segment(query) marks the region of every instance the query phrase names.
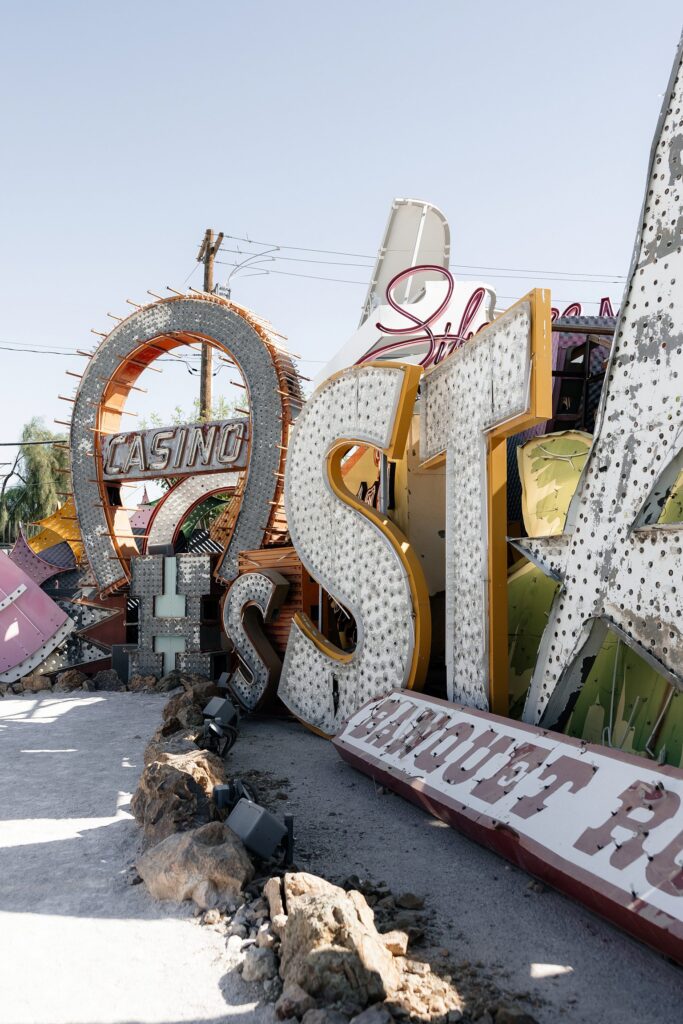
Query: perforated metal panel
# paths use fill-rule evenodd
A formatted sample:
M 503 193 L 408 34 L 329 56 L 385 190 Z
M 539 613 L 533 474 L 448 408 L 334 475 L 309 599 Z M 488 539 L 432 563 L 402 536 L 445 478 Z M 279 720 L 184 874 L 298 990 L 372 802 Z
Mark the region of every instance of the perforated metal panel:
M 264 699 L 279 676 L 281 663 L 269 642 L 256 623 L 250 623 L 251 631 L 246 627 L 250 609 L 257 608 L 263 621 L 269 621 L 273 614 L 282 604 L 289 589 L 289 582 L 280 574 L 272 569 L 242 574 L 234 581 L 224 600 L 222 614 L 223 628 L 233 644 L 240 663 L 230 678 L 228 686 L 241 705 L 249 711 L 255 710 Z
M 299 557 L 308 571 L 355 617 L 358 637 L 356 650 L 350 662 L 335 660 L 318 648 L 293 621 L 278 692 L 280 697 L 295 715 L 326 734 L 335 734 L 344 718 L 367 700 L 396 686 L 404 686 L 409 677 L 414 641 L 413 605 L 408 575 L 394 548 L 378 528 L 334 495 L 327 482 L 326 457 L 331 445 L 340 438 L 352 438 L 383 449 L 389 446 L 405 373 L 400 367 L 353 367 L 319 387 L 306 405 L 293 428 L 286 470 L 285 501 L 290 531 Z
M 213 474 L 199 475 L 183 479 L 170 489 L 155 508 L 147 529 L 148 536 L 144 550 L 153 552 L 154 548 L 162 546 L 172 546 L 183 521 L 193 508 L 206 497 L 219 491 L 236 487 L 240 474 L 236 472 L 222 472 Z
M 485 710 L 488 706 L 488 553 L 486 431 L 526 411 L 529 402 L 531 312 L 529 302 L 521 302 L 437 366 L 427 371 L 422 382 L 421 419 L 421 456 L 426 461 L 446 451 L 446 658 L 449 699 Z
M 211 584 L 211 557 L 200 555 L 180 554 L 169 560 L 159 555 L 140 556 L 132 561 L 131 597 L 138 599 L 138 648 L 130 653 L 130 674 L 151 674 L 159 676 L 164 672 L 164 655 L 155 651 L 155 637 L 175 637 L 184 639 L 184 651 L 176 655 L 176 669 L 208 675 L 211 667 L 210 655 L 201 653 L 201 597 L 209 593 Z M 158 616 L 155 599 L 164 594 L 164 564 L 168 561 L 175 563 L 175 593 L 185 595 L 185 616 Z

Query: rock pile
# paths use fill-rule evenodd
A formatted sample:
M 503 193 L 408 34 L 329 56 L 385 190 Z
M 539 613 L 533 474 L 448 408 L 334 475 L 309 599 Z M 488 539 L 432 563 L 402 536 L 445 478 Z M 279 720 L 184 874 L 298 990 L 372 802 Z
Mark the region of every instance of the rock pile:
M 90 676 L 78 669 L 69 669 L 52 675 L 44 674 L 37 670 L 12 683 L 0 683 L 0 694 L 33 693 L 43 691 L 67 692 L 83 690 L 88 691 L 120 691 L 127 690 L 135 692 L 164 693 L 180 687 L 186 688 L 201 682 L 214 687 L 212 683 L 201 676 L 174 671 L 158 679 L 154 675 L 134 676 L 126 684 L 113 669 L 102 670 Z
M 202 924 L 225 934 L 227 967 L 240 971 L 244 981 L 259 987 L 263 999 L 272 1003 L 278 1020 L 295 1024 L 391 1024 L 418 1021 L 443 1024 L 479 1019 L 480 1024 L 534 1024 L 533 1019 L 511 1008 L 488 1002 L 471 1004 L 477 1013 L 468 1017 L 461 993 L 448 972 L 440 976 L 429 963 L 414 957 L 411 949 L 423 940 L 428 917 L 423 898 L 413 893 L 393 894 L 384 883 L 372 883 L 351 875 L 340 886 L 313 874 L 258 865 L 269 873 L 254 881 L 254 867 L 241 841 L 224 823 L 211 798 L 214 786 L 226 781 L 224 761 L 198 747 L 197 739 L 203 705 L 217 692 L 210 681 L 195 677 L 182 677 L 180 691 L 171 696 L 163 713 L 163 721 L 145 749 L 145 768 L 130 807 L 143 830 L 146 849 L 136 861 L 137 872 L 155 899 L 194 900 Z

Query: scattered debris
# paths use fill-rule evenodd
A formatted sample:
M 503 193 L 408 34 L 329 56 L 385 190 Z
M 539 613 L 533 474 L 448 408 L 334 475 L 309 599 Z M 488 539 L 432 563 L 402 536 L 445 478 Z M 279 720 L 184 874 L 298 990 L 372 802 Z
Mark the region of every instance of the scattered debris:
M 202 703 L 212 696 L 213 682 L 176 672 L 171 681 L 181 688 L 168 701 L 162 723 L 145 750 L 145 768 L 131 806 L 149 845 L 135 866 L 154 898 L 195 901 L 201 925 L 212 927 L 226 935 L 226 965 L 246 982 L 260 987 L 262 999 L 273 1004 L 278 1020 L 306 1024 L 390 1024 L 417 1021 L 444 1024 L 536 1024 L 531 1016 L 503 1000 L 497 986 L 481 978 L 477 964 L 451 965 L 447 948 L 432 952 L 431 959 L 416 959 L 412 949 L 424 940 L 433 911 L 425 908 L 425 897 L 412 892 L 393 893 L 386 883 L 351 875 L 338 884 L 314 874 L 294 869 L 285 872 L 272 861 L 250 853 L 224 820 L 233 801 L 223 799 L 230 786 L 256 784 L 260 799 L 274 809 L 289 782 L 255 770 L 239 780 L 226 778 L 226 763 L 201 747 Z

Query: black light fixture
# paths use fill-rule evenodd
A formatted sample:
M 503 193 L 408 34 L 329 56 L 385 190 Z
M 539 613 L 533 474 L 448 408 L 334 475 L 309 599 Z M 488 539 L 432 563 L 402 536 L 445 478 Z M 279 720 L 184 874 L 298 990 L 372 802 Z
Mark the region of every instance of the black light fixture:
M 239 712 L 228 698 L 213 697 L 203 710 L 204 721 L 203 736 L 203 746 L 212 752 L 224 757 L 234 744 L 238 736 Z
M 213 802 L 218 810 L 231 811 L 240 799 L 245 798 L 254 803 L 258 802 L 257 796 L 253 787 L 236 777 L 227 784 L 221 784 L 214 786 L 212 796 Z
M 260 805 L 242 796 L 236 804 L 227 819 L 226 824 L 242 841 L 247 849 L 253 854 L 263 860 L 277 858 L 288 864 L 292 863 L 294 843 L 293 816 L 286 816 L 284 823 Z

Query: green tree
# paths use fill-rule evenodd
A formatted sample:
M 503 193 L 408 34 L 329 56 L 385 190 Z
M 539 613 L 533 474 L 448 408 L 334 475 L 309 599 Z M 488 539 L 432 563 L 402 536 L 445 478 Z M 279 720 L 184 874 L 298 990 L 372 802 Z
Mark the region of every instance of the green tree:
M 66 437 L 47 430 L 41 418 L 34 417 L 23 427 L 20 444 L 14 463 L 0 485 L 0 532 L 14 538 L 20 525 L 35 522 L 53 513 L 64 502 L 64 492 L 70 492 L 70 475 L 69 454 L 65 445 Z

